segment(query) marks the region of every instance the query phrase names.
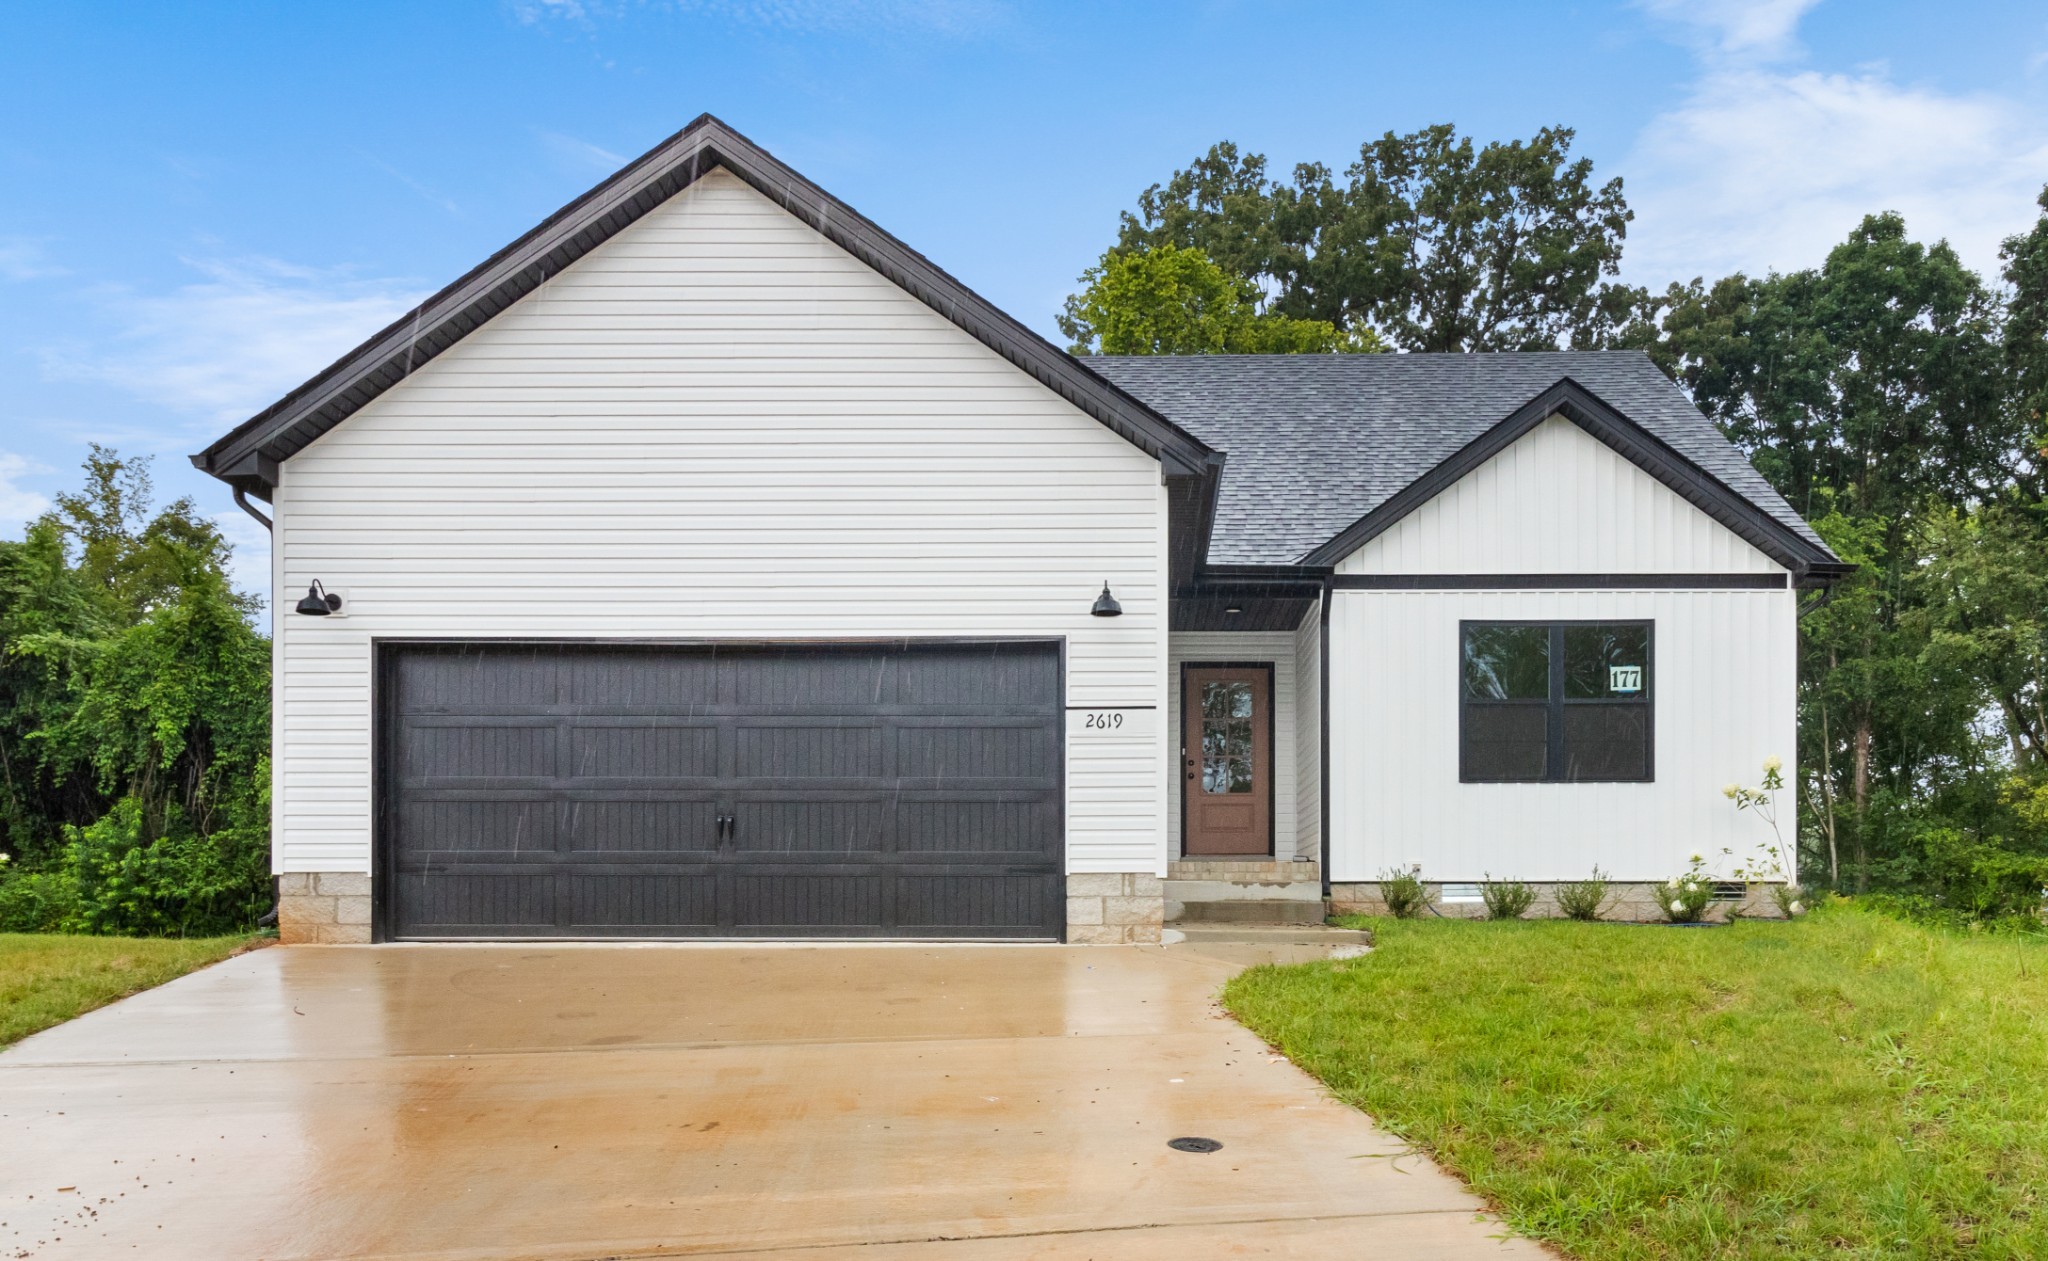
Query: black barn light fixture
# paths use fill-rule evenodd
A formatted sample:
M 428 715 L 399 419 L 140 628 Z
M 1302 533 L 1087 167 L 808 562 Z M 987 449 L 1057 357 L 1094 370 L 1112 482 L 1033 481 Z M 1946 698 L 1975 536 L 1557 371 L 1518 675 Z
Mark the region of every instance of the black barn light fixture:
M 1122 612 L 1121 606 L 1111 593 L 1109 585 L 1106 580 L 1102 592 L 1095 601 L 1091 610 L 1092 615 L 1098 617 L 1113 617 L 1120 616 Z
M 327 593 L 319 580 L 315 579 L 310 585 L 308 592 L 296 605 L 296 612 L 303 615 L 314 616 L 327 616 L 333 613 L 338 613 L 342 605 L 342 600 L 340 596 Z

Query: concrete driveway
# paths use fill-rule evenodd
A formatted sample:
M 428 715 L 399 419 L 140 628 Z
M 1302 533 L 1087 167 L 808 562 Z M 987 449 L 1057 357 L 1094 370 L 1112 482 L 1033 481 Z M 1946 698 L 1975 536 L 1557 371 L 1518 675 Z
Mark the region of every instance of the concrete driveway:
M 1024 1258 L 1486 1258 L 1543 1256 L 1532 1243 L 1503 1241 L 1457 1182 L 1411 1155 L 1213 1008 L 1212 994 L 1242 961 L 1225 948 L 566 946 L 523 945 L 281 948 L 245 955 L 27 1040 L 0 1058 L 0 1257 L 393 1258 L 801 1257 L 809 1261 L 1002 1261 Z M 1166 1146 L 1178 1135 L 1220 1139 L 1215 1153 L 1187 1155 Z

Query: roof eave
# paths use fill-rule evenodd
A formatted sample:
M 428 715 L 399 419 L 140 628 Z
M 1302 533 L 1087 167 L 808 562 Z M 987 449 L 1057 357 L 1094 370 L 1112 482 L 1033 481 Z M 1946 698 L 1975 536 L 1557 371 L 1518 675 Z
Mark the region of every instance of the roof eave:
M 195 466 L 227 482 L 265 494 L 274 483 L 277 465 L 498 313 L 714 168 L 724 168 L 1075 406 L 1162 462 L 1162 476 L 1204 476 L 1213 451 L 1184 430 L 1018 322 L 919 254 L 707 113 L 391 324 L 274 404 L 192 457 Z
M 1798 586 L 1833 582 L 1850 568 L 1824 547 L 1817 546 L 1569 376 L 1550 386 L 1331 539 L 1296 560 L 1301 565 L 1335 565 L 1552 416 L 1562 414 L 1785 568 Z

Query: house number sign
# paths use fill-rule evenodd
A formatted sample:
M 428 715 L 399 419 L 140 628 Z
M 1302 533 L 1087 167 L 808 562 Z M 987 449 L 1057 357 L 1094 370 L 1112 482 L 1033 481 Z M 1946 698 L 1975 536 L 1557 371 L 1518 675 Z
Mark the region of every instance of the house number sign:
M 1147 707 L 1071 708 L 1067 715 L 1067 726 L 1071 738 L 1078 740 L 1148 740 L 1157 733 L 1156 709 Z
M 1609 667 L 1610 691 L 1619 694 L 1632 694 L 1641 692 L 1643 668 L 1639 665 L 1616 665 Z

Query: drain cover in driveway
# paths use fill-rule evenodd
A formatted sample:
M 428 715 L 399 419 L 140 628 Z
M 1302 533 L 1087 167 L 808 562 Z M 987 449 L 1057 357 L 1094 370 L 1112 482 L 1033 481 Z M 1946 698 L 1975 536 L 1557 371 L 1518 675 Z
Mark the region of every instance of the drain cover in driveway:
M 1169 1141 L 1168 1146 L 1178 1151 L 1193 1153 L 1207 1153 L 1219 1150 L 1223 1146 L 1218 1140 L 1202 1137 L 1179 1137 Z

